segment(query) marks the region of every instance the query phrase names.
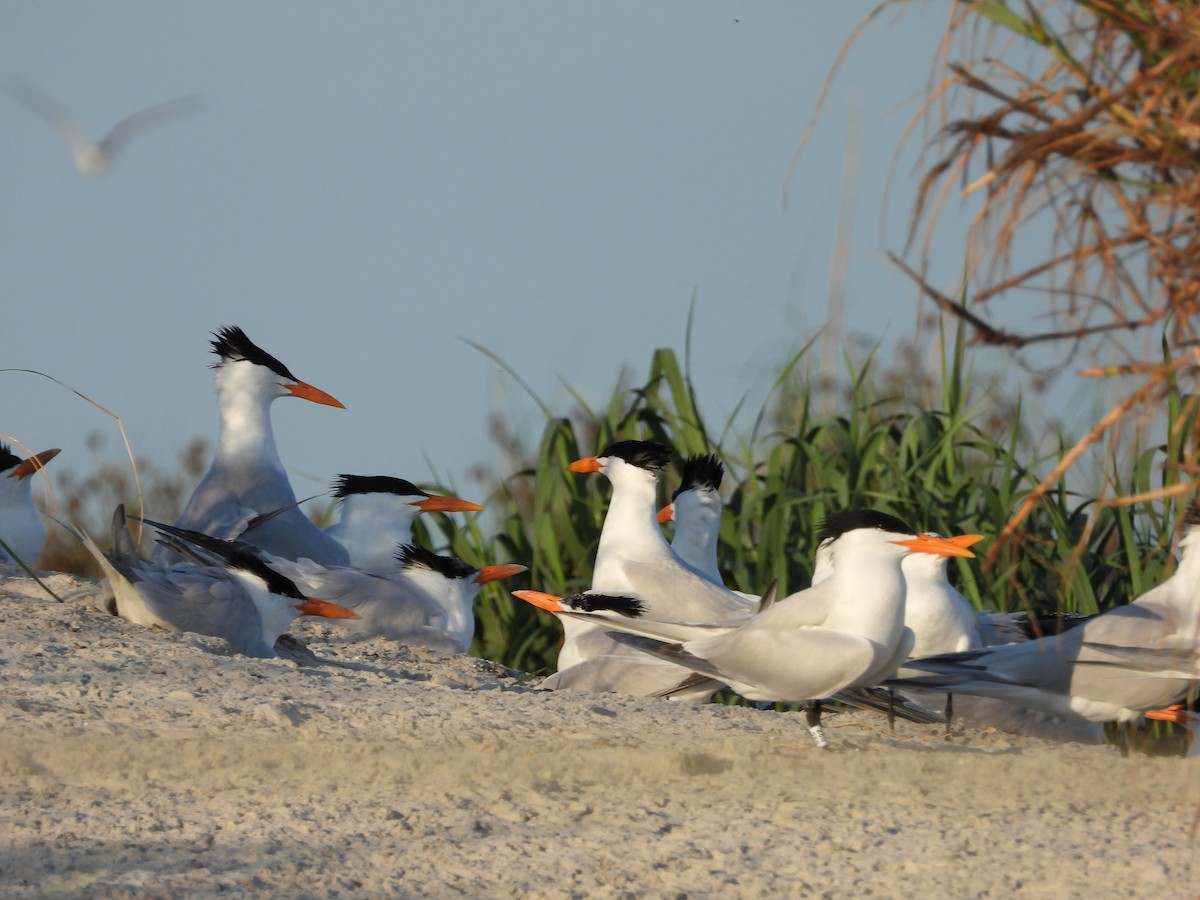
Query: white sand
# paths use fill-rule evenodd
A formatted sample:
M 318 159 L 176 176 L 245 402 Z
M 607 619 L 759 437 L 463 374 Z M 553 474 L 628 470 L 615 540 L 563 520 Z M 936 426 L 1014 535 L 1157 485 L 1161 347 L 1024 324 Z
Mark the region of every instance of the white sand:
M 1195 893 L 1199 873 L 1193 829 L 1200 807 L 1200 771 L 1195 760 L 1122 757 L 1112 748 L 1053 743 L 974 730 L 944 738 L 937 729 L 899 724 L 894 734 L 872 715 L 845 713 L 827 718 L 832 750 L 817 751 L 797 715 L 596 695 L 537 692 L 492 662 L 414 652 L 382 641 L 346 644 L 326 622 L 296 629 L 314 652 L 352 668 L 233 657 L 217 639 L 145 630 L 87 608 L 99 589 L 93 582 L 55 574 L 47 583 L 70 602 L 60 606 L 12 569 L 0 572 L 0 895 L 173 897 L 207 895 L 506 897 L 712 896 L 1141 897 Z

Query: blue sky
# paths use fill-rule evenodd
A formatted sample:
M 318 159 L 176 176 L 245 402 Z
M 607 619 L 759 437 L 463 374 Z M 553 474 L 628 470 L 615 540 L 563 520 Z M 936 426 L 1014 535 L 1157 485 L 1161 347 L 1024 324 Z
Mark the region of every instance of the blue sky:
M 6 94 L 0 94 L 0 262 L 7 294 L 2 365 L 44 370 L 120 414 L 138 453 L 168 463 L 191 436 L 216 436 L 208 332 L 235 323 L 300 376 L 343 400 L 345 412 L 284 399 L 273 407 L 279 448 L 302 497 L 341 471 L 430 479 L 431 467 L 469 497 L 468 466 L 492 459 L 487 415 L 498 408 L 535 447 L 542 415 L 501 368 L 462 340 L 484 344 L 513 367 L 557 412 L 570 410 L 567 383 L 585 397 L 606 401 L 623 365 L 642 378 L 654 347 L 684 348 L 688 307 L 696 298 L 691 371 L 710 420 L 721 423 L 745 393 L 756 410 L 780 362 L 808 341 L 827 316 L 839 207 L 852 212 L 844 328 L 883 341 L 910 336 L 917 320 L 918 295 L 883 255 L 902 246 L 916 177 L 914 145 L 891 167 L 900 136 L 917 106 L 945 19 L 942 7 L 921 5 L 872 26 L 850 52 L 783 202 L 784 175 L 839 47 L 874 3 L 414 3 L 0 3 L 2 75 L 36 83 L 99 133 L 138 108 L 198 91 L 202 110 L 139 135 L 104 177 L 80 178 L 56 132 Z M 48 380 L 2 372 L 6 399 L 1 430 L 35 447 L 64 447 L 56 466 L 87 469 L 86 434 L 100 430 L 115 454 L 119 439 L 112 421 Z M 949 239 L 938 255 L 948 273 L 961 263 L 963 246 Z M 854 150 L 853 178 L 843 176 L 848 147 Z

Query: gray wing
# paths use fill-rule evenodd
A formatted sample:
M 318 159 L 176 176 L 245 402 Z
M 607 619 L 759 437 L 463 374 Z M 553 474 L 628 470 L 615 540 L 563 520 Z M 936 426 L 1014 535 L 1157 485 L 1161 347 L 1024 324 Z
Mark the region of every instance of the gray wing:
M 437 602 L 417 585 L 370 573 L 350 567 L 328 567 L 317 565 L 306 559 L 291 561 L 272 556 L 269 561 L 273 568 L 294 581 L 305 595 L 334 602 L 356 612 L 360 618 L 356 620 L 342 620 L 346 629 L 360 636 L 382 636 L 393 640 L 441 649 L 444 633 L 435 627 L 444 617 L 444 612 Z
M 22 79 L 13 79 L 7 86 L 7 92 L 15 99 L 32 112 L 51 124 L 69 144 L 73 151 L 91 145 L 93 140 L 78 120 L 68 112 L 64 106 L 52 97 L 29 82 Z
M 622 563 L 633 590 L 647 605 L 649 614 L 655 619 L 696 622 L 716 622 L 754 611 L 758 601 L 751 601 L 689 570 L 657 564 L 627 561 Z
M 189 96 L 155 105 L 130 115 L 118 122 L 98 144 L 111 160 L 136 134 L 149 127 L 195 111 L 200 107 L 200 95 Z
M 620 693 L 643 697 L 674 697 L 686 702 L 705 703 L 722 684 L 704 679 L 704 687 L 700 690 L 694 689 L 699 682 L 693 682 L 691 670 L 624 648 L 618 648 L 618 652 L 590 657 L 584 661 L 554 674 L 543 681 L 541 687 L 546 689 Z
M 227 641 L 235 652 L 248 656 L 269 658 L 275 656 L 274 650 L 264 641 L 262 620 L 252 600 L 238 584 L 228 577 L 224 570 L 180 565 L 164 571 L 152 570 L 134 584 L 155 614 L 178 630 L 219 637 Z

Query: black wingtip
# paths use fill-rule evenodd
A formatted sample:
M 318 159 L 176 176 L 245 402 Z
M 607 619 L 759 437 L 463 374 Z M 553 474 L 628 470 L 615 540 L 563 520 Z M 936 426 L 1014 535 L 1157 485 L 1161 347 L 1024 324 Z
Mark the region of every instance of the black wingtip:
M 615 612 L 627 618 L 639 618 L 645 613 L 645 606 L 638 598 L 624 595 L 613 595 L 601 593 L 584 592 L 563 599 L 562 603 L 577 611 L 593 613 L 606 611 Z

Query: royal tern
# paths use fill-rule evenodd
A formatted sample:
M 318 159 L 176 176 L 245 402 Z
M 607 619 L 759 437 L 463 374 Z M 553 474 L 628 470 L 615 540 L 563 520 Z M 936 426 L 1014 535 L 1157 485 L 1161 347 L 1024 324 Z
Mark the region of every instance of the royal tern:
M 455 557 L 443 556 L 413 545 L 399 545 L 389 575 L 379 575 L 353 567 L 323 566 L 308 559 L 291 560 L 264 552 L 258 554 L 269 567 L 293 582 L 304 595 L 332 602 L 354 612 L 356 621 L 349 627 L 358 637 L 381 636 L 397 641 L 460 653 L 468 650 L 474 634 L 474 599 L 483 585 L 527 570 L 524 565 L 502 564 L 476 568 Z M 169 535 L 179 538 L 198 548 L 202 554 L 221 541 L 149 520 L 142 520 Z
M 689 683 L 689 671 L 673 664 L 622 646 L 605 630 L 594 622 L 561 617 L 561 613 L 571 611 L 616 617 L 641 618 L 646 607 L 636 597 L 589 591 L 566 597 L 530 590 L 512 591 L 519 599 L 554 614 L 571 640 L 565 640 L 559 655 L 558 670 L 539 684 L 542 689 L 621 693 L 645 697 L 663 697 L 682 702 L 703 703 L 722 687 L 721 682 Z
M 105 554 L 85 532 L 77 535 L 98 562 L 114 593 L 117 615 L 137 624 L 215 636 L 226 640 L 234 652 L 249 656 L 267 658 L 276 656 L 275 642 L 301 614 L 332 618 L 354 618 L 356 614 L 336 604 L 304 596 L 294 582 L 267 564 L 259 550 L 241 541 L 228 542 L 175 528 L 167 541 L 178 539 L 200 549 L 201 563 L 181 562 L 165 566 L 138 559 L 126 525 L 124 507 L 118 507 L 112 525 L 112 549 Z M 188 547 L 178 547 L 186 555 Z
M 1124 669 L 1137 678 L 1150 677 L 1187 680 L 1192 682 L 1184 699 L 1193 704 L 1200 689 L 1200 641 L 1190 649 L 1178 649 L 1168 650 L 1126 647 L 1104 644 L 1086 644 L 1087 648 L 1100 651 L 1104 659 L 1092 659 L 1077 663 L 1082 666 L 1099 666 L 1118 671 Z M 1161 709 L 1147 710 L 1144 715 L 1149 720 L 1173 722 L 1188 729 L 1188 756 L 1200 756 L 1200 716 L 1181 702 Z
M 910 554 L 901 562 L 906 581 L 906 603 L 905 624 L 914 631 L 915 641 L 911 656 L 918 657 L 970 650 L 1028 640 L 1030 623 L 1024 613 L 1004 613 L 978 610 L 949 583 L 947 573 L 948 559 L 921 554 Z M 993 727 L 1007 732 L 1034 736 L 1052 740 L 1099 743 L 1103 740 L 1102 730 L 1092 723 L 1069 721 L 1041 710 L 1019 707 L 993 698 L 964 696 L 955 702 L 953 693 L 947 693 L 939 704 L 947 730 L 955 717 L 977 727 Z M 909 703 L 931 707 L 931 696 L 942 697 L 941 693 L 907 689 L 901 693 Z M 950 539 L 969 547 L 980 538 L 976 535 L 966 535 Z M 1064 624 L 1056 618 L 1053 625 Z
M 102 140 L 94 141 L 81 122 L 74 117 L 56 100 L 29 82 L 17 79 L 9 84 L 7 90 L 11 96 L 54 127 L 68 144 L 76 170 L 83 176 L 96 176 L 106 172 L 117 155 L 134 136 L 147 128 L 196 110 L 199 106 L 200 96 L 193 95 L 155 105 L 132 114 L 119 121 Z
M 604 627 L 627 633 L 620 641 L 722 683 L 751 700 L 792 702 L 819 701 L 847 688 L 872 686 L 895 671 L 911 649 L 914 635 L 903 625 L 905 589 L 901 560 L 907 551 L 972 558 L 972 551 L 944 539 L 917 533 L 895 517 L 871 510 L 855 510 L 829 515 L 819 538 L 827 541 L 835 563 L 833 573 L 824 581 L 764 609 L 757 614 L 726 624 L 686 624 L 635 619 L 603 621 Z M 819 747 L 826 744 L 819 720 L 819 703 L 808 722 Z M 596 621 L 589 613 L 563 612 L 562 617 Z
M 527 571 L 525 566 L 513 564 L 490 565 L 477 568 L 455 557 L 441 555 L 415 545 L 404 544 L 395 551 L 391 575 L 382 576 L 350 567 L 322 567 L 308 561 L 275 560 L 271 563 L 297 582 L 307 593 L 334 601 L 358 614 L 358 620 L 348 628 L 358 637 L 381 636 L 395 641 L 463 654 L 469 650 L 475 631 L 474 600 L 483 585 Z
M 729 590 L 680 557 L 667 542 L 658 525 L 656 507 L 657 480 L 673 452 L 663 444 L 647 441 L 625 440 L 610 445 L 598 455 L 577 460 L 568 467 L 576 473 L 602 472 L 612 483 L 612 495 L 601 532 L 590 590 L 600 594 L 637 597 L 652 619 L 695 622 L 723 621 L 753 611 L 759 599 L 748 599 Z M 671 692 L 692 673 L 638 652 L 614 640 L 597 622 L 563 618 L 564 640 L 558 656 L 557 673 L 544 681 L 543 687 L 599 691 L 617 691 L 644 696 L 665 696 L 688 702 L 703 702 L 721 685 L 717 684 Z
M 8 445 L 0 443 L 0 538 L 16 557 L 28 567 L 34 567 L 41 552 L 45 539 L 45 529 L 33 501 L 31 476 L 59 453 L 59 448 L 40 452 L 24 460 L 14 454 Z M 4 548 L 0 546 L 0 562 L 14 562 Z
M 651 696 L 702 703 L 723 686 L 720 681 L 693 675 L 663 691 L 664 674 L 653 667 L 668 667 L 677 679 L 680 667 L 646 654 L 639 654 L 638 665 L 631 665 L 628 657 L 598 654 L 544 679 L 539 686 L 544 689 L 621 692 L 637 696 Z M 522 590 L 511 593 L 520 599 L 557 616 L 566 611 L 590 613 L 616 618 L 641 618 L 645 608 L 636 597 L 609 595 L 588 591 L 567 597 L 560 597 L 540 591 Z M 855 707 L 888 713 L 921 724 L 943 723 L 941 717 L 917 706 L 864 690 L 835 693 L 830 699 Z M 774 600 L 774 586 L 763 595 L 761 608 L 765 610 Z
M 673 492 L 671 502 L 660 510 L 657 517 L 660 524 L 674 520 L 676 525 L 670 546 L 681 559 L 715 583 L 725 586 L 717 564 L 717 554 L 720 523 L 724 504 L 719 492 L 725 468 L 714 454 L 691 456 L 685 461 L 679 487 Z
M 641 599 L 651 617 L 681 621 L 714 622 L 753 610 L 757 603 L 710 581 L 700 570 L 684 561 L 667 542 L 657 523 L 656 490 L 658 479 L 672 452 L 666 445 L 648 441 L 627 440 L 611 444 L 600 455 L 577 460 L 568 467 L 576 473 L 602 472 L 612 484 L 612 495 L 601 532 L 591 584 L 592 590 L 615 594 L 633 594 Z
M 342 474 L 333 487 L 338 502 L 339 520 L 325 529 L 325 533 L 339 542 L 348 552 L 350 566 L 380 575 L 388 575 L 396 569 L 396 546 L 412 543 L 411 527 L 414 517 L 423 512 L 463 512 L 482 511 L 485 507 L 467 501 L 428 493 L 405 479 L 386 476 L 367 476 Z
M 1106 645 L 1140 651 L 1189 654 L 1195 651 L 1200 633 L 1200 519 L 1200 509 L 1194 504 L 1184 518 L 1179 567 L 1172 576 L 1130 603 L 1095 616 L 1062 633 L 1026 642 L 909 661 L 894 684 L 992 697 L 1079 721 L 1132 721 L 1152 709 L 1166 707 L 1188 692 L 1189 679 L 1131 671 L 1125 660 L 1123 655 L 1104 649 Z
M 336 540 L 314 525 L 300 510 L 277 449 L 270 420 L 270 405 L 276 398 L 294 396 L 324 405 L 345 408 L 334 397 L 296 378 L 285 365 L 253 343 L 240 327 L 227 327 L 214 334 L 212 349 L 219 358 L 213 375 L 221 420 L 213 461 L 175 526 L 227 540 L 239 537 L 249 521 L 259 515 L 280 511 L 278 515 L 266 516 L 247 538 L 266 552 L 291 559 L 307 558 L 324 565 L 348 565 L 350 555 Z M 155 559 L 165 558 L 158 550 Z

